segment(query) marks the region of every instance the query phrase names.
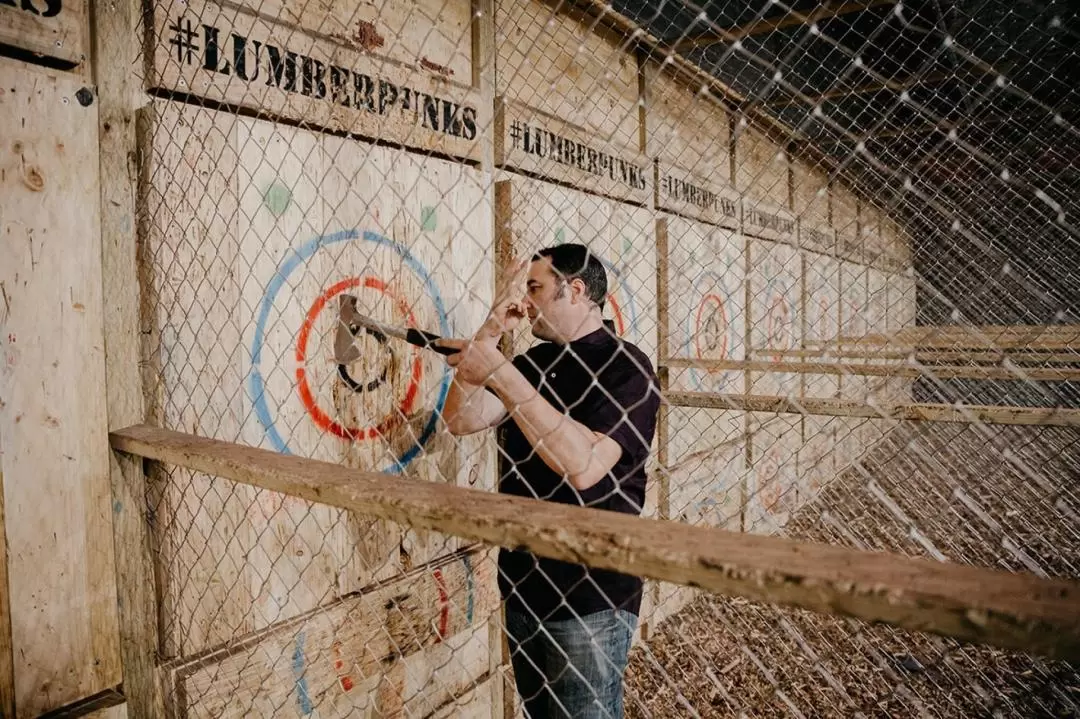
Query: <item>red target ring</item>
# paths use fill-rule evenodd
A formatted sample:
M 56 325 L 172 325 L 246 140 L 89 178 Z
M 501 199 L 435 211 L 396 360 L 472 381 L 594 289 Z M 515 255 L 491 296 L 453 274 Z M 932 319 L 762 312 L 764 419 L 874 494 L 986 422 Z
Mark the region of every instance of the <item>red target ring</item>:
M 344 426 L 333 419 L 318 405 L 308 383 L 306 369 L 307 347 L 311 332 L 318 315 L 333 298 L 345 291 L 360 286 L 378 291 L 391 298 L 410 326 L 416 327 L 416 320 L 409 305 L 405 299 L 394 294 L 382 280 L 372 277 L 354 277 L 339 282 L 329 288 L 318 297 L 309 310 L 299 333 L 296 349 L 298 391 L 303 404 L 318 427 L 340 438 L 349 440 L 370 439 L 385 435 L 402 422 L 402 418 L 411 410 L 417 396 L 423 373 L 423 362 L 418 350 L 413 350 L 414 358 L 409 385 L 397 412 L 393 413 L 377 425 L 358 428 Z
M 728 334 L 729 324 L 724 301 L 719 295 L 713 294 L 704 295 L 697 309 L 694 341 L 697 359 L 722 359 L 728 357 Z M 712 347 L 702 347 L 701 342 L 705 327 L 711 318 L 705 315 L 708 310 L 713 318 L 718 312 L 722 325 L 722 330 L 718 347 L 719 351 L 719 357 L 706 357 L 707 353 L 713 352 L 716 348 Z
M 611 307 L 614 317 L 614 319 L 617 335 L 623 336 L 625 332 L 625 324 L 621 308 L 613 295 L 608 295 L 607 302 Z

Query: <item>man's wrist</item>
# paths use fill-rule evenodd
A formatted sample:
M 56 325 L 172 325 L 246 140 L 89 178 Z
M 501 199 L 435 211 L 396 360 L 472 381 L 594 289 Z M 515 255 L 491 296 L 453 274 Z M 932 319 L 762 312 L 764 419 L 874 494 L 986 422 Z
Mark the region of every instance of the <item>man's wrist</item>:
M 536 395 L 535 388 L 528 382 L 517 368 L 511 362 L 507 361 L 488 377 L 486 385 L 500 397 L 508 409 L 512 412 L 519 406 L 529 401 Z

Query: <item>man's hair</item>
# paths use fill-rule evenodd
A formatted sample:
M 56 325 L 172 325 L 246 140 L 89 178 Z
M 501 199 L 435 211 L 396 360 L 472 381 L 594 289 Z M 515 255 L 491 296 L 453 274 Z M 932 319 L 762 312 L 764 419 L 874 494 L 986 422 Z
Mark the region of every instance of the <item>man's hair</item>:
M 588 298 L 603 309 L 608 292 L 607 274 L 602 262 L 583 244 L 562 244 L 556 246 L 543 248 L 532 257 L 532 261 L 549 258 L 556 276 L 567 283 L 576 278 L 580 278 L 585 285 Z

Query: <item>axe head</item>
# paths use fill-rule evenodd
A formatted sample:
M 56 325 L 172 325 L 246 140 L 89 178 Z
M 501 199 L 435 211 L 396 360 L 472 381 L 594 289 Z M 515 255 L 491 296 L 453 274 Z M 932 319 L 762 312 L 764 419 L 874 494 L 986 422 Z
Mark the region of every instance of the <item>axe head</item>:
M 361 326 L 357 319 L 360 314 L 356 308 L 357 297 L 347 294 L 341 294 L 339 298 L 339 317 L 334 342 L 334 352 L 335 362 L 339 364 L 347 364 L 360 359 L 360 351 L 354 340 L 356 333 Z

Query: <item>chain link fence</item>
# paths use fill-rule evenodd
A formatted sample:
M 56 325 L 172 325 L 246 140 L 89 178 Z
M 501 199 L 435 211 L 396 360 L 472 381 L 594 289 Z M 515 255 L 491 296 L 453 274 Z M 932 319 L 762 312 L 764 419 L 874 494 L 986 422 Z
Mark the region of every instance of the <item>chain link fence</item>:
M 146 48 L 132 64 L 148 88 L 140 122 L 140 258 L 144 389 L 154 425 L 355 468 L 488 491 L 515 491 L 667 520 L 1075 579 L 1080 561 L 1080 441 L 1076 387 L 1080 365 L 1076 225 L 1076 11 L 1060 3 L 761 3 L 705 8 L 686 3 L 550 5 L 529 0 L 344 3 L 190 0 L 147 7 Z M 599 690 L 565 637 L 539 652 L 528 642 L 556 629 L 508 627 L 503 595 L 567 581 L 578 598 L 549 595 L 562 623 L 595 619 L 607 584 L 548 562 L 510 576 L 496 549 L 155 463 L 147 478 L 164 694 L 175 716 L 515 716 L 530 692 L 559 696 L 549 715 L 576 714 L 565 686 Z M 630 616 L 615 613 L 598 666 L 616 673 L 628 716 L 1077 716 L 1080 680 L 1074 665 L 711 594 L 648 580 Z M 452 427 L 446 409 L 468 384 L 444 356 L 399 337 L 406 328 L 469 339 L 508 297 L 524 317 L 503 348 L 560 419 L 555 422 L 501 379 L 460 405 L 480 412 L 483 426 Z M 601 286 L 586 271 L 531 269 L 508 296 L 500 283 L 512 258 L 530 259 L 544 247 L 584 244 L 605 272 Z M 543 350 L 554 331 L 570 352 Z M 592 460 L 570 455 L 588 438 Z M 549 471 L 563 482 L 529 486 Z M 786 401 L 785 411 L 762 410 L 764 401 Z

